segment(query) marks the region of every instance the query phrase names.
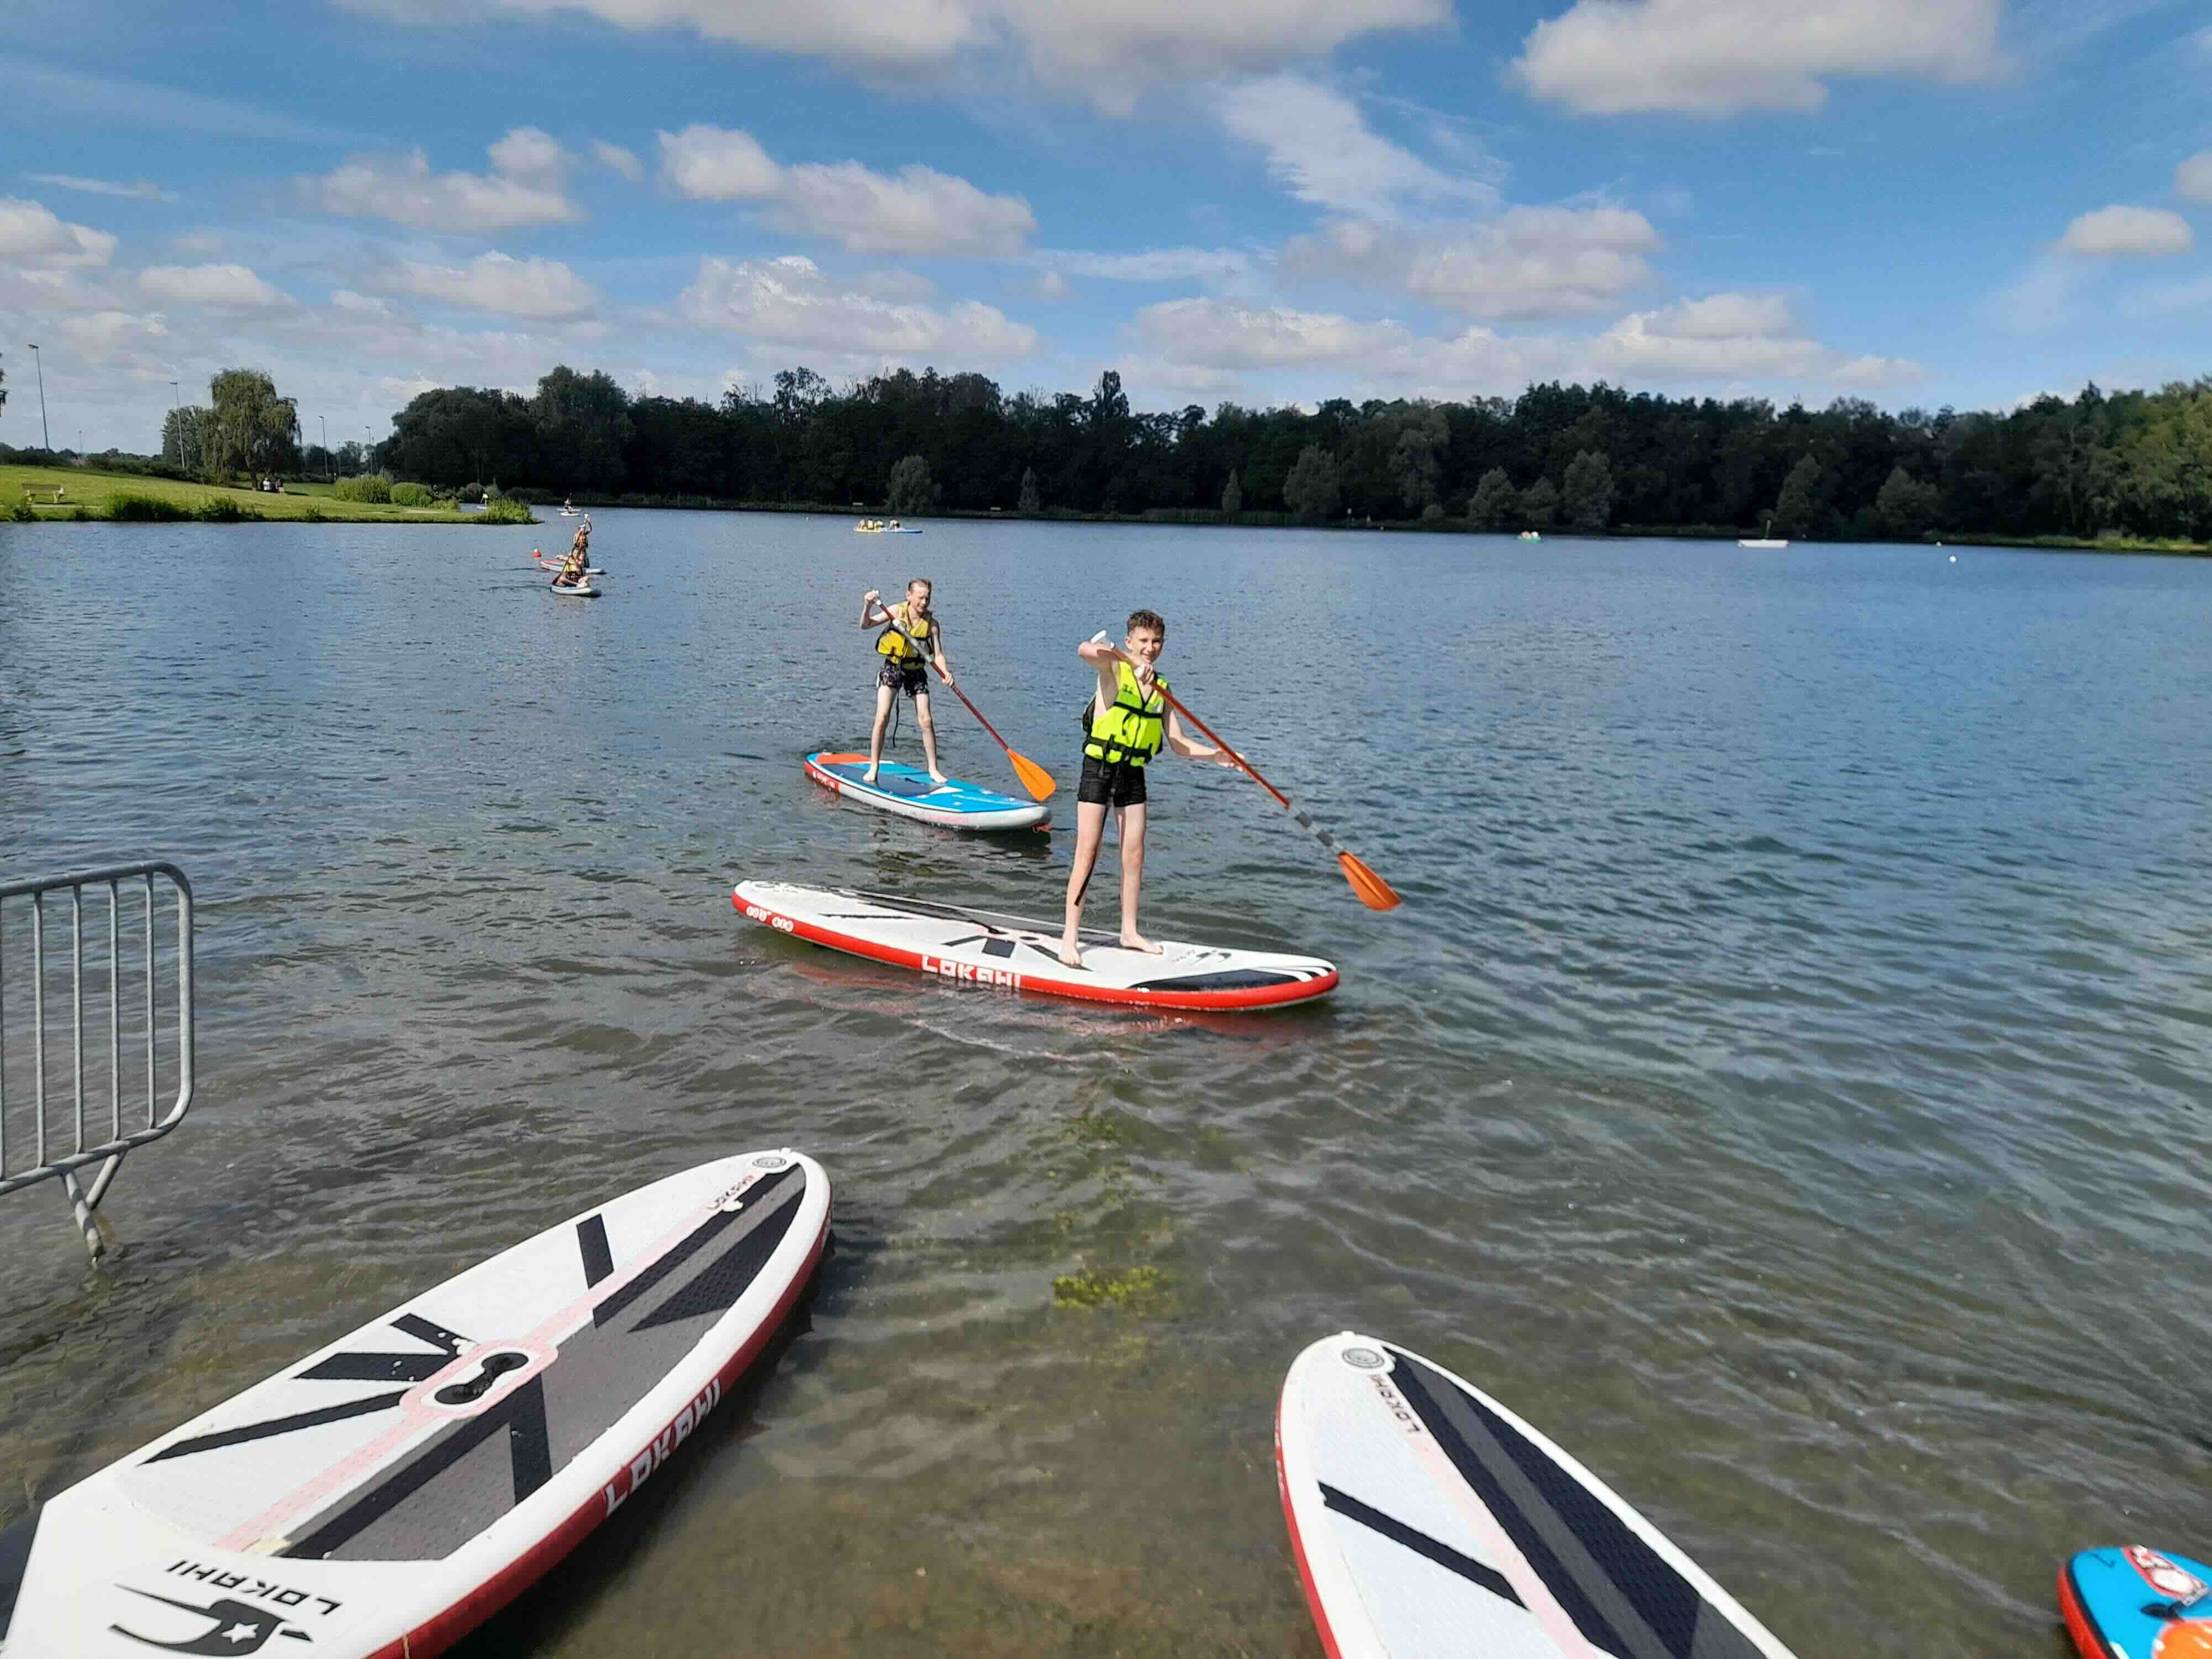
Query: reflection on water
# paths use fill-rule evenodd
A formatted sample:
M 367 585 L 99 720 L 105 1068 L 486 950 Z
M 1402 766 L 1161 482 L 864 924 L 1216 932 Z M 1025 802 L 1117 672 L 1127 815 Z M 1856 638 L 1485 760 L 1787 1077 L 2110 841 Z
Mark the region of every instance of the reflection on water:
M 975 993 L 810 949 L 736 917 L 728 889 L 746 875 L 886 887 L 1049 917 L 1065 878 L 1066 834 L 975 842 L 837 803 L 802 779 L 803 753 L 860 739 L 873 683 L 856 596 L 906 575 L 838 520 L 607 513 L 608 599 L 582 608 L 543 592 L 523 528 L 0 526 L 0 860 L 11 877 L 145 854 L 177 858 L 200 892 L 201 1100 L 182 1131 L 125 1167 L 109 1206 L 128 1250 L 88 1278 L 58 1194 L 0 1204 L 13 1297 L 0 1321 L 0 1519 L 441 1277 L 610 1194 L 744 1145 L 803 1146 L 836 1182 L 838 1238 L 806 1331 L 692 1455 L 471 1653 L 1316 1654 L 1273 1492 L 1272 1403 L 1288 1362 L 1316 1334 L 1356 1325 L 1425 1352 L 1521 1409 L 1655 1517 L 1802 1656 L 2057 1654 L 2050 1577 L 2065 1553 L 2125 1536 L 2185 1548 L 2209 1529 L 2199 1409 L 2212 933 L 2203 909 L 2212 569 L 2184 561 L 1842 548 L 1753 557 L 1729 547 L 945 523 L 896 550 L 935 579 L 967 690 L 1012 743 L 1073 782 L 1079 641 L 1145 604 L 1168 614 L 1176 690 L 1407 896 L 1378 917 L 1249 781 L 1169 759 L 1157 781 L 1146 916 L 1164 934 L 1329 956 L 1345 988 L 1324 1007 L 1255 1019 L 1144 1018 Z M 1005 758 L 951 699 L 939 727 L 957 770 L 1006 787 Z M 405 579 L 361 586 L 354 562 L 374 556 Z M 1087 1307 L 1054 1281 L 1126 1290 Z

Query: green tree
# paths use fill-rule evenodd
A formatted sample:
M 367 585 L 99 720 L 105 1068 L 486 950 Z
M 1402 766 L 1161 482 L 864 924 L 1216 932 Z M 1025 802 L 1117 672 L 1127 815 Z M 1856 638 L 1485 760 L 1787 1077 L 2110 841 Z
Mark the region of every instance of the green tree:
M 1225 518 L 1234 520 L 1241 513 L 1243 503 L 1243 493 L 1237 471 L 1231 468 L 1221 497 L 1221 511 Z
M 543 457 L 540 471 L 561 488 L 615 491 L 625 483 L 624 453 L 634 435 L 628 397 L 617 382 L 602 370 L 583 374 L 560 365 L 542 378 L 529 406 Z
M 210 406 L 206 423 L 204 470 L 217 473 L 272 474 L 296 469 L 298 453 L 298 421 L 295 400 L 278 396 L 270 375 L 258 369 L 226 369 L 211 378 Z
M 1531 526 L 1540 529 L 1550 528 L 1555 521 L 1560 501 L 1559 491 L 1548 477 L 1540 477 L 1522 493 L 1520 504 L 1522 518 Z
M 1808 453 L 1801 457 L 1785 478 L 1772 511 L 1772 520 L 1783 537 L 1801 538 L 1811 535 L 1820 526 L 1826 505 L 1822 470 L 1817 459 Z
M 1610 523 L 1616 489 L 1609 463 L 1602 453 L 1584 450 L 1578 452 L 1565 471 L 1563 496 L 1569 521 L 1573 527 L 1589 534 L 1601 532 Z
M 904 456 L 891 469 L 888 482 L 888 509 L 894 514 L 908 514 L 926 511 L 933 501 L 933 486 L 928 462 L 919 453 Z
M 208 410 L 198 406 L 175 407 L 164 413 L 161 454 L 164 463 L 184 470 L 205 463 Z
M 1505 471 L 1501 467 L 1493 467 L 1483 474 L 1468 507 L 1468 519 L 1477 530 L 1493 531 L 1503 529 L 1513 520 L 1518 507 L 1517 495 Z
M 1286 508 L 1304 522 L 1324 521 L 1334 516 L 1342 495 L 1335 457 L 1316 444 L 1304 446 L 1285 478 L 1283 489 Z
M 1034 467 L 1025 467 L 1021 478 L 1018 510 L 1023 514 L 1034 514 L 1042 511 L 1042 505 L 1037 477 Z
M 1894 465 L 1878 493 L 1874 512 L 1882 531 L 1899 540 L 1917 540 L 1935 526 L 1940 505 L 1939 493 L 1934 485 L 1917 481 L 1901 465 Z
M 1413 405 L 1404 412 L 1401 429 L 1390 453 L 1391 465 L 1404 507 L 1413 514 L 1436 501 L 1442 476 L 1443 454 L 1449 441 L 1449 429 L 1442 410 L 1424 402 Z

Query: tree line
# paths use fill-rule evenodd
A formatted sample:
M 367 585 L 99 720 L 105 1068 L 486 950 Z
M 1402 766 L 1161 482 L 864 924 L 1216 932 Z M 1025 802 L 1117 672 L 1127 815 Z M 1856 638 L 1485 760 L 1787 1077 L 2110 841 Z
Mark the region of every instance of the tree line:
M 781 371 L 769 386 L 733 388 L 716 402 L 629 395 L 609 374 L 562 367 L 542 377 L 533 394 L 462 386 L 420 393 L 394 416 L 392 435 L 379 445 L 301 449 L 295 408 L 260 370 L 228 369 L 213 378 L 210 403 L 165 417 L 161 459 L 191 472 L 383 472 L 453 491 L 472 483 L 548 495 L 679 501 L 1214 518 L 1451 521 L 1486 529 L 1571 527 L 1732 532 L 1765 525 L 1791 538 L 1916 538 L 1930 534 L 2212 539 L 2212 375 L 2153 390 L 2042 397 L 2005 413 L 1881 408 L 1852 398 L 1815 409 L 1758 399 L 1674 398 L 1608 386 L 1532 385 L 1516 398 L 1323 402 L 1316 410 L 1221 404 L 1146 413 L 1133 410 L 1115 371 L 1104 371 L 1089 394 L 1005 392 L 985 375 L 899 369 L 837 386 L 805 368 Z
M 1319 408 L 1133 410 L 1112 370 L 1087 394 L 1007 393 L 982 374 L 896 370 L 836 387 L 805 368 L 778 373 L 770 386 L 732 389 L 717 403 L 629 395 L 607 374 L 562 368 L 543 377 L 534 395 L 461 386 L 421 393 L 399 411 L 374 459 L 396 475 L 453 489 L 474 481 L 563 494 L 822 505 L 1119 514 L 1281 514 L 1304 520 L 1453 519 L 1485 527 L 1741 528 L 1765 524 L 1792 538 L 1915 536 L 1948 530 L 2018 536 L 2212 538 L 2212 375 L 2157 390 L 2045 397 L 2006 413 L 1883 410 L 1851 398 L 1818 410 L 1755 399 L 1673 398 L 1607 386 L 1534 385 L 1514 399 L 1326 401 Z

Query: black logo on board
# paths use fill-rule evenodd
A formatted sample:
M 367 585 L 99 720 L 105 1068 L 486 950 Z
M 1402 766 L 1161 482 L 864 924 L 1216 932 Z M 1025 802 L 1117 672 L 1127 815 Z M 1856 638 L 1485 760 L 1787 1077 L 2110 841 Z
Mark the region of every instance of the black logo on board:
M 210 1628 L 196 1638 L 172 1642 L 157 1640 L 112 1624 L 112 1631 L 150 1648 L 181 1654 L 199 1656 L 258 1654 L 277 1635 L 304 1642 L 311 1640 L 304 1631 L 289 1627 L 278 1614 L 233 1599 L 220 1598 L 206 1607 L 133 1589 L 132 1593 L 210 1620 Z

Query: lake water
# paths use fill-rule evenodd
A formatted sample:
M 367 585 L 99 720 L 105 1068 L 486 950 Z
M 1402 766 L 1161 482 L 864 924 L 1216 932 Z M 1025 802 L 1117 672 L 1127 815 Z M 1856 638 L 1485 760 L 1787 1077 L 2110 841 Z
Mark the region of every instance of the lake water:
M 893 543 L 825 518 L 600 513 L 601 602 L 556 601 L 526 560 L 561 528 L 0 526 L 0 878 L 166 855 L 199 893 L 200 1102 L 179 1133 L 126 1165 L 106 1207 L 126 1249 L 94 1275 L 51 1188 L 0 1203 L 9 1291 L 0 1321 L 0 1520 L 453 1271 L 606 1196 L 726 1152 L 789 1143 L 817 1155 L 836 1184 L 836 1237 L 809 1333 L 611 1527 L 465 1650 L 492 1655 L 1318 1655 L 1285 1542 L 1271 1466 L 1273 1401 L 1305 1342 L 1350 1326 L 1421 1350 L 1521 1410 L 1646 1511 L 1803 1656 L 2061 1655 L 2051 1578 L 2065 1553 L 2106 1541 L 2212 1544 L 2205 1406 L 2212 868 L 2212 562 L 1916 548 L 1807 548 L 940 522 Z M 1176 690 L 1406 896 L 1380 916 L 1248 779 L 1169 758 L 1157 769 L 1146 920 L 1161 935 L 1324 954 L 1345 975 L 1332 1003 L 1274 1017 L 1164 1019 L 964 990 L 812 949 L 742 921 L 727 895 L 744 876 L 878 886 L 1052 916 L 1072 835 L 978 842 L 837 803 L 802 778 L 804 751 L 864 744 L 873 672 L 858 595 L 930 574 L 963 685 L 1011 742 L 1059 774 L 1070 823 L 1083 638 L 1144 604 L 1166 613 Z M 1005 761 L 950 696 L 937 714 L 954 770 L 1006 788 Z M 1117 1306 L 1056 1305 L 1054 1279 L 1087 1272 L 1135 1289 Z M 1091 915 L 1111 924 L 1110 861 Z

